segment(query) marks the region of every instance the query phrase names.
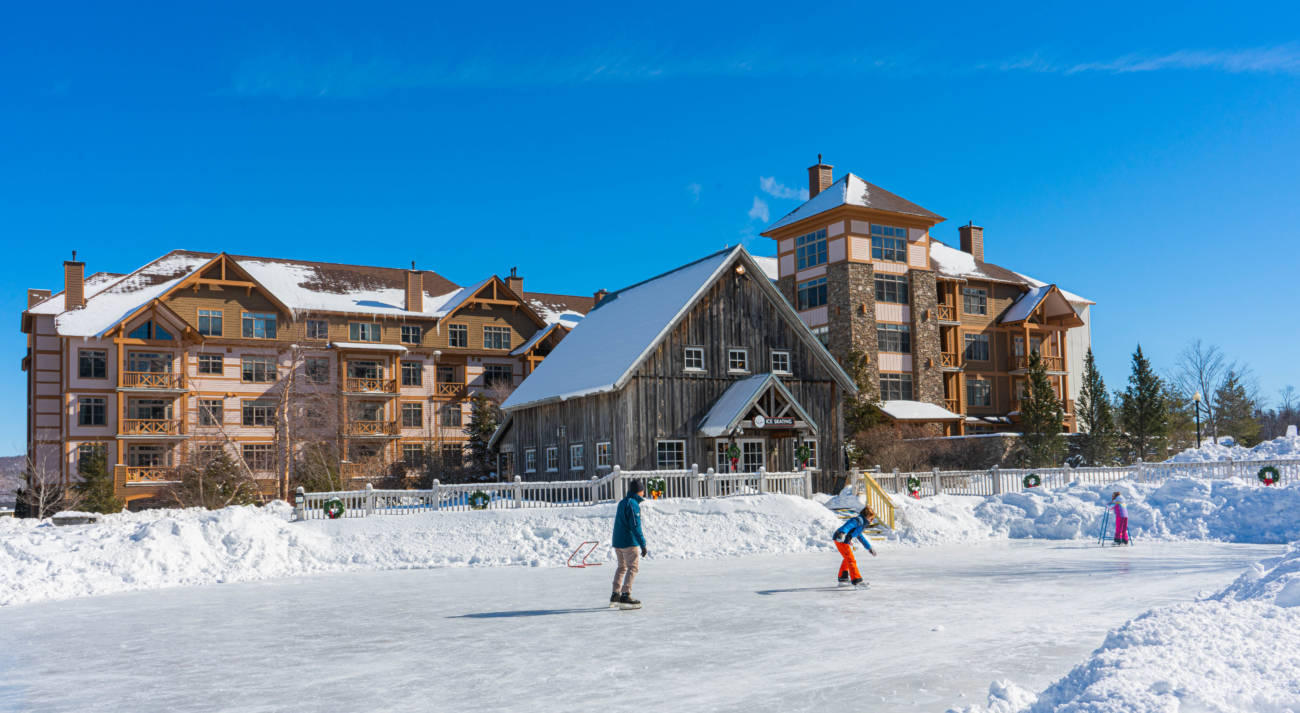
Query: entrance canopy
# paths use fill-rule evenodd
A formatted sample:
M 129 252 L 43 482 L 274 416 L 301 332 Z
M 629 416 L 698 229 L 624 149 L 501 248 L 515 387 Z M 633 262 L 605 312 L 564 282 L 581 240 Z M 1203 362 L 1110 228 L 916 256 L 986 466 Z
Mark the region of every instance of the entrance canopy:
M 715 402 L 700 424 L 699 436 L 713 438 L 732 435 L 739 429 L 747 429 L 760 432 L 767 429 L 788 430 L 797 430 L 817 433 L 817 426 L 783 383 L 770 372 L 751 376 L 733 383 Z

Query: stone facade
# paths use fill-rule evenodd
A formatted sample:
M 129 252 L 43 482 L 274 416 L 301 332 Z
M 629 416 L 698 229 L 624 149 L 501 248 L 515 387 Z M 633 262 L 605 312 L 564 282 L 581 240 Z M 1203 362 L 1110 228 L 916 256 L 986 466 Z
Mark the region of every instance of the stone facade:
M 935 274 L 929 271 L 911 270 L 910 275 L 911 297 L 914 398 L 921 401 L 942 405 L 944 401 L 943 375 L 940 366 L 940 340 L 936 309 L 938 304 L 938 294 Z
M 857 350 L 867 354 L 871 381 L 876 384 L 879 378 L 878 355 L 875 318 L 876 304 L 874 289 L 874 271 L 871 265 L 866 263 L 841 262 L 828 265 L 827 274 L 829 316 L 829 350 L 842 364 L 851 351 Z

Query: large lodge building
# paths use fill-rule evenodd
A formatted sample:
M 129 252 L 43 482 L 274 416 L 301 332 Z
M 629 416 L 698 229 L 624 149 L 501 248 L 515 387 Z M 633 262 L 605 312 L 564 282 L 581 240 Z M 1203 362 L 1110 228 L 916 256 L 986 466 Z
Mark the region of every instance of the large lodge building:
M 471 286 L 458 286 L 434 272 L 178 251 L 167 254 L 126 275 L 98 273 L 85 277 L 83 262 L 66 262 L 64 291 L 30 290 L 21 326 L 27 335 L 28 451 L 31 467 L 69 479 L 87 452 L 103 453 L 114 474 L 118 494 L 128 501 L 154 497 L 175 477 L 176 468 L 197 449 L 222 448 L 248 465 L 266 495 L 286 497 L 289 460 L 280 454 L 316 440 L 338 443 L 343 478 L 372 478 L 394 469 L 423 467 L 431 457 L 450 469 L 462 464 L 469 396 L 477 392 L 506 392 L 524 379 L 592 305 L 594 298 L 524 292 L 521 277 L 491 277 Z

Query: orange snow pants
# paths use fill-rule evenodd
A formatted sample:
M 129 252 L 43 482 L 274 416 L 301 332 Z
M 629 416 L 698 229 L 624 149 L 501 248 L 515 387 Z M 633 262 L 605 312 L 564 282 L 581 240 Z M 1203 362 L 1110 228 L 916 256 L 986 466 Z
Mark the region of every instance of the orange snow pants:
M 851 544 L 837 541 L 835 544 L 843 559 L 839 569 L 839 576 L 843 577 L 847 573 L 850 578 L 856 580 L 861 578 L 855 556 L 853 552 Z

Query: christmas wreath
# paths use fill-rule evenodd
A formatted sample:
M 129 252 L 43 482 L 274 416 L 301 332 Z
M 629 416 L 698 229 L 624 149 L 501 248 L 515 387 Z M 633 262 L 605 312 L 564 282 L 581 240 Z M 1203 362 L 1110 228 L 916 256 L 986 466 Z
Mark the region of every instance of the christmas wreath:
M 646 485 L 649 496 L 653 499 L 659 499 L 664 497 L 666 492 L 666 481 L 661 478 L 652 478 L 648 480 Z
M 912 497 L 919 499 L 920 493 L 921 481 L 914 476 L 909 476 L 906 482 L 909 493 Z
M 1275 466 L 1267 465 L 1260 469 L 1257 475 L 1258 479 L 1266 485 L 1271 485 L 1280 481 L 1280 472 Z
M 733 471 L 737 470 L 737 463 L 741 454 L 739 447 L 734 442 L 726 449 L 726 455 L 730 462 Z
M 481 510 L 487 507 L 491 499 L 490 494 L 480 490 L 470 494 L 468 498 L 468 502 L 471 507 L 476 510 Z
M 1025 488 L 1033 488 L 1041 485 L 1041 479 L 1037 474 L 1032 473 L 1028 474 L 1022 479 L 1022 483 Z
M 796 457 L 801 468 L 806 467 L 812 455 L 811 450 L 806 444 L 802 444 L 796 448 Z
M 323 503 L 323 509 L 326 515 L 330 519 L 337 519 L 346 511 L 343 502 L 337 498 L 333 498 Z

